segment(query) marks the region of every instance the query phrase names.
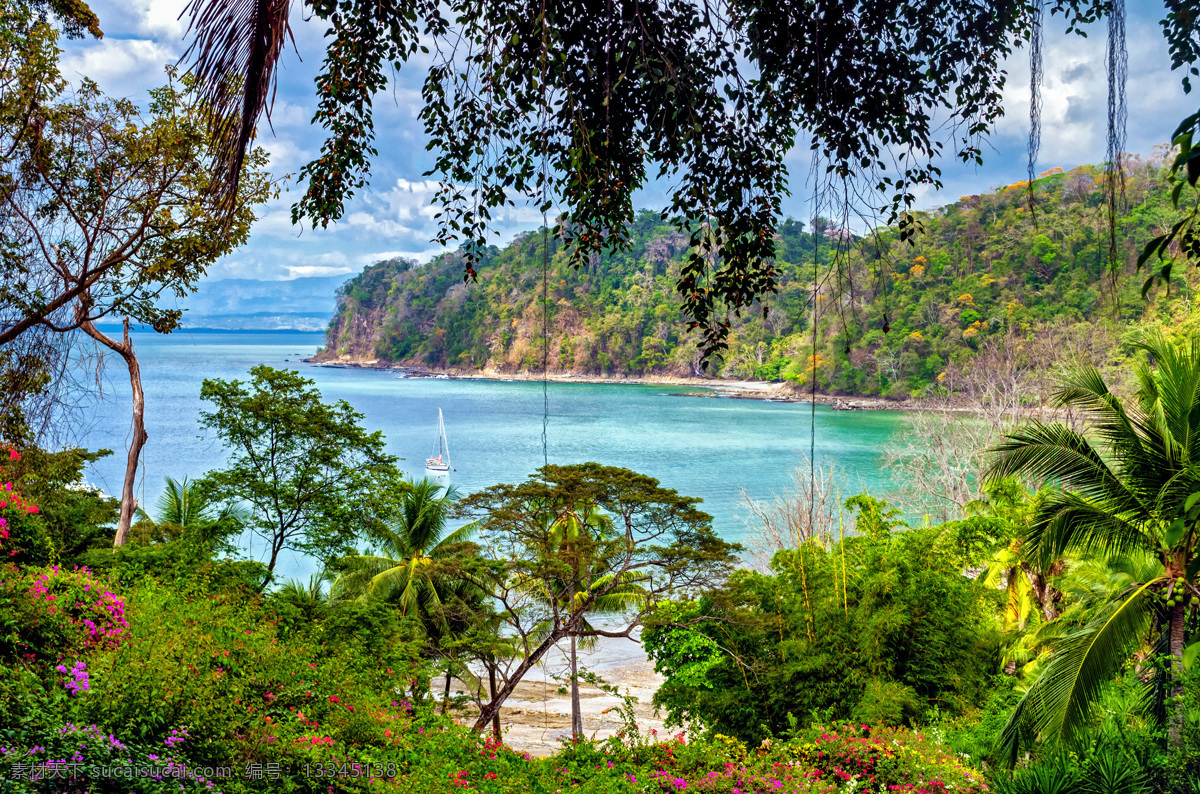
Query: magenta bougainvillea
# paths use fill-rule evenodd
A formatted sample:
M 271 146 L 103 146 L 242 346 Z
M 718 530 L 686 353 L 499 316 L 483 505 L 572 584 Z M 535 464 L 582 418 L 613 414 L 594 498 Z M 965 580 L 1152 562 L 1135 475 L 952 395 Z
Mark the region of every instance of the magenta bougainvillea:
M 77 628 L 81 633 L 84 647 L 116 648 L 127 635 L 129 627 L 125 617 L 125 603 L 102 582 L 92 577 L 86 567 L 67 570 L 55 566 L 45 570 L 34 578 L 28 592 L 31 598 L 42 605 L 49 613 Z

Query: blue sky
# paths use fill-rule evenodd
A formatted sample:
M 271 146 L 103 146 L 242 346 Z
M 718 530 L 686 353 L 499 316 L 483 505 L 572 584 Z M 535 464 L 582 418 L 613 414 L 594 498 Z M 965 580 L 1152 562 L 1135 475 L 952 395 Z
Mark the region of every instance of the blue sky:
M 372 188 L 349 205 L 346 219 L 325 230 L 303 230 L 290 224 L 290 207 L 298 194 L 286 193 L 264 210 L 248 244 L 212 267 L 209 278 L 283 279 L 356 273 L 369 263 L 401 254 L 423 260 L 440 250 L 431 241 L 437 229 L 429 203 L 434 185 L 423 175 L 431 160 L 418 116 L 425 63 L 414 59 L 376 102 L 379 158 L 375 161 Z M 163 66 L 175 62 L 184 48 L 185 22 L 178 18 L 187 0 L 92 1 L 106 35 L 103 41 L 67 42 L 62 67 L 68 78 L 92 77 L 109 93 L 144 100 L 147 90 L 163 82 Z M 1101 161 L 1105 152 L 1106 81 L 1104 67 L 1104 28 L 1094 25 L 1087 38 L 1065 37 L 1057 20 L 1047 27 L 1042 146 L 1038 170 Z M 1197 101 L 1184 97 L 1177 74 L 1172 74 L 1160 28 L 1161 4 L 1128 3 L 1129 117 L 1127 150 L 1149 155 Z M 320 149 L 322 131 L 309 125 L 315 105 L 312 84 L 323 54 L 322 29 L 316 21 L 304 22 L 298 1 L 293 5 L 293 27 L 301 59 L 289 47 L 284 61 L 272 119 L 274 132 L 263 126 L 259 141 L 271 152 L 273 172 L 292 175 Z M 1028 133 L 1028 54 L 1019 50 L 1010 64 L 1005 99 L 1009 114 L 995 127 L 982 167 L 968 167 L 951 160 L 943 163 L 944 190 L 921 194 L 922 208 L 933 208 L 959 197 L 1026 178 L 1025 143 Z M 785 201 L 785 212 L 800 218 L 808 217 L 803 180 L 808 168 L 807 145 L 793 153 L 793 196 Z M 502 242 L 540 223 L 540 215 L 520 207 L 494 223 Z M 640 206 L 660 210 L 662 192 L 653 186 L 644 192 Z

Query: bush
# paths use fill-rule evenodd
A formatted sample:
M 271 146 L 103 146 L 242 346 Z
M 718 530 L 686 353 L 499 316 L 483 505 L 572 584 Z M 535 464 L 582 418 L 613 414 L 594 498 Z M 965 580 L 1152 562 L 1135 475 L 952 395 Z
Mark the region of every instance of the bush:
M 210 779 L 212 771 L 191 762 L 179 752 L 177 745 L 165 743 L 150 744 L 126 742 L 94 725 L 85 727 L 66 722 L 34 740 L 32 749 L 26 752 L 13 747 L 0 755 L 0 764 L 5 765 L 6 793 L 58 791 L 62 786 L 87 781 L 89 794 L 121 794 L 135 790 L 141 794 L 176 794 L 181 791 L 221 793 L 221 778 Z
M 116 648 L 127 634 L 129 626 L 125 616 L 125 602 L 110 590 L 107 585 L 92 576 L 87 568 L 68 571 L 55 567 L 44 569 L 33 569 L 28 595 L 35 603 L 47 622 L 64 625 L 65 633 L 75 635 L 65 650 L 78 650 L 91 647 Z
M 10 564 L 0 568 L 0 620 L 5 630 L 0 642 L 0 659 L 57 662 L 64 656 L 77 656 L 89 648 L 114 648 L 122 641 L 128 629 L 124 601 L 87 570 L 65 571 L 57 567 L 22 570 Z
M 46 564 L 54 559 L 54 550 L 44 526 L 37 516 L 39 508 L 22 497 L 7 472 L 11 465 L 22 460 L 16 449 L 0 447 L 0 455 L 7 465 L 0 465 L 0 558 L 14 564 Z
M 875 727 L 864 725 L 845 725 L 835 730 L 809 729 L 783 747 L 780 754 L 809 766 L 820 772 L 822 778 L 844 784 L 853 784 L 856 790 L 918 794 L 951 791 L 972 794 L 986 792 L 988 788 L 981 774 L 965 765 L 963 760 L 933 738 L 920 732 L 901 728 Z

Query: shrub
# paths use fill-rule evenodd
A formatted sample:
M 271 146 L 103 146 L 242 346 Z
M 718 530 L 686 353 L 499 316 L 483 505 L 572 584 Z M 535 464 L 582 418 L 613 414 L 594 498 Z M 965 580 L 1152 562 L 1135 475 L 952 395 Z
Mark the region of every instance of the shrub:
M 0 641 L 0 660 L 32 662 L 40 660 L 56 663 L 65 655 L 74 657 L 88 649 L 116 647 L 127 633 L 123 600 L 85 569 L 66 571 L 56 568 L 22 570 L 11 563 L 0 566 L 0 624 L 5 629 Z
M 9 562 L 20 564 L 46 564 L 54 559 L 54 550 L 43 524 L 38 518 L 39 508 L 25 499 L 15 487 L 5 465 L 0 465 L 0 557 Z M 10 464 L 22 460 L 16 449 L 0 447 L 0 463 Z
M 823 778 L 843 784 L 854 782 L 857 787 L 871 791 L 916 794 L 950 791 L 974 794 L 989 790 L 982 775 L 965 765 L 965 761 L 924 733 L 901 728 L 875 727 L 864 725 L 845 725 L 835 730 L 811 729 L 790 741 L 778 752 L 782 755 L 818 770 Z
M 86 647 L 116 648 L 127 634 L 129 627 L 125 617 L 125 601 L 110 590 L 107 585 L 93 577 L 87 568 L 67 571 L 55 566 L 47 569 L 33 569 L 33 579 L 28 590 L 28 596 L 41 607 L 40 611 L 49 622 L 63 624 L 70 627 L 66 633 L 78 635 L 68 648 L 75 649 Z
M 210 780 L 211 771 L 193 763 L 180 753 L 177 745 L 127 742 L 93 725 L 87 727 L 66 722 L 32 741 L 29 748 L 4 748 L 0 755 L 0 765 L 4 768 L 5 792 L 14 794 L 51 791 L 86 791 L 95 794 L 136 791 L 140 794 L 176 794 L 181 791 L 221 793 L 221 778 Z M 87 788 L 76 788 L 86 780 Z

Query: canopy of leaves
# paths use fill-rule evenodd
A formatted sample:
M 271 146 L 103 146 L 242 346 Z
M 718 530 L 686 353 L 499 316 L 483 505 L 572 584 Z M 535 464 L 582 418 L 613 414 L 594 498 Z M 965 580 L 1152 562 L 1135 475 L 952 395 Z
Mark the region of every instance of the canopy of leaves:
M 731 318 L 777 288 L 773 233 L 789 183 L 783 160 L 798 140 L 808 140 L 824 172 L 824 188 L 839 184 L 848 203 L 855 184 L 881 191 L 870 205 L 887 207 L 894 221 L 912 204 L 918 184 L 938 184 L 942 154 L 978 162 L 979 142 L 1002 111 L 1003 61 L 1039 20 L 1043 5 L 1016 0 L 977 2 L 731 0 L 720 3 L 565 0 L 539 6 L 512 0 L 440 3 L 314 2 L 314 15 L 328 24 L 325 68 L 317 80 L 319 106 L 314 121 L 330 132 L 320 156 L 301 171 L 310 188 L 293 209 L 293 219 L 324 225 L 343 216 L 347 201 L 366 185 L 375 149 L 372 98 L 418 49 L 432 56 L 421 111 L 442 185 L 440 242 L 460 241 L 469 253 L 462 265 L 470 279 L 493 214 L 531 199 L 543 212 L 562 206 L 557 229 L 576 268 L 603 251 L 628 249 L 633 194 L 655 174 L 673 182 L 664 216 L 689 239 L 691 249 L 674 284 L 691 326 L 701 329 L 704 356 L 724 349 Z M 250 119 L 260 112 L 287 25 L 276 4 L 262 3 L 252 10 L 224 0 L 193 4 L 197 41 L 193 62 L 215 102 L 228 94 L 224 63 L 247 81 L 243 108 Z M 1050 6 L 1077 24 L 1095 19 L 1104 5 L 1096 0 L 1059 0 Z
M 201 424 L 215 432 L 231 455 L 226 468 L 208 472 L 201 485 L 231 505 L 245 502 L 250 512 L 248 527 L 269 544 L 268 575 L 272 571 L 281 551 L 289 549 L 308 554 L 325 563 L 350 553 L 356 537 L 382 534 L 397 497 L 407 487 L 379 431 L 368 432 L 359 425 L 363 416 L 343 400 L 327 405 L 311 382 L 294 371 L 279 370 L 263 365 L 251 369 L 249 382 L 205 379 L 200 397 L 213 405 L 212 409 L 201 411 Z
M 801 724 L 845 718 L 874 725 L 923 722 L 934 705 L 945 713 L 962 713 L 980 700 L 997 665 L 1000 636 L 995 616 L 997 593 L 962 575 L 962 560 L 954 533 L 941 527 L 894 532 L 894 518 L 887 519 L 886 503 L 857 496 L 862 535 L 808 542 L 799 548 L 777 552 L 767 573 L 739 571 L 726 586 L 694 602 L 671 605 L 650 618 L 663 618 L 666 625 L 647 627 L 642 639 L 659 672 L 667 677 L 654 699 L 676 722 L 756 742 L 765 736 L 787 730 L 792 717 Z

